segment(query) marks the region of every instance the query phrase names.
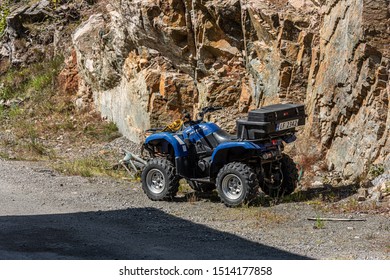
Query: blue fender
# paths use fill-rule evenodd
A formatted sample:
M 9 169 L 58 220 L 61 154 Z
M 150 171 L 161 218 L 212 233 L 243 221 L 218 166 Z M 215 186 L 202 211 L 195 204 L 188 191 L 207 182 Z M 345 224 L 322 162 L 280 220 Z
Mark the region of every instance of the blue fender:
M 175 157 L 180 157 L 187 156 L 188 154 L 188 150 L 186 145 L 181 136 L 181 135 L 174 134 L 166 132 L 163 132 L 159 133 L 153 134 L 147 137 L 145 141 L 145 144 L 153 144 L 149 142 L 157 141 L 155 142 L 165 141 L 169 143 L 173 148 L 175 153 Z
M 226 142 L 219 145 L 214 151 L 212 155 L 210 172 L 210 176 L 213 176 L 214 173 L 217 172 L 218 167 L 225 165 L 229 156 L 229 154 L 233 153 L 238 154 L 243 156 L 241 157 L 248 157 L 248 153 L 251 154 L 256 155 L 268 149 L 267 148 L 266 145 L 259 145 L 251 142 L 247 142 L 243 141 L 244 142 Z
M 232 149 L 239 148 L 245 150 L 258 150 L 262 151 L 266 150 L 266 147 L 262 145 L 258 145 L 254 143 L 250 142 L 226 142 L 217 146 L 212 155 L 212 162 L 214 162 L 216 158 L 217 158 L 219 154 L 226 152 L 227 149 Z

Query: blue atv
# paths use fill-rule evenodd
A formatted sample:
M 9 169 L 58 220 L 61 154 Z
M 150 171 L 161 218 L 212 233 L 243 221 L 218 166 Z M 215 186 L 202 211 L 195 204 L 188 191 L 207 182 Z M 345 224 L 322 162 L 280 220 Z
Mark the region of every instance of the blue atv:
M 278 104 L 264 107 L 248 112 L 248 118 L 237 120 L 237 135 L 230 135 L 214 123 L 204 122 L 204 115 L 222 109 L 221 107 L 205 107 L 198 114 L 197 120 L 192 120 L 189 113 L 185 113 L 183 119 L 175 121 L 162 130 L 152 129 L 152 134 L 147 137 L 143 145 L 144 150 L 148 151 L 150 158 L 142 171 L 142 188 L 146 195 L 152 200 L 172 199 L 178 191 L 180 178 L 184 178 L 195 191 L 211 191 L 216 188 L 220 198 L 226 206 L 235 207 L 251 201 L 258 193 L 260 189 L 270 196 L 279 196 L 292 193 L 297 185 L 297 170 L 295 164 L 287 155 L 283 154 L 284 143 L 290 143 L 296 140 L 295 133 L 295 128 L 305 124 L 305 114 L 303 105 L 288 104 Z

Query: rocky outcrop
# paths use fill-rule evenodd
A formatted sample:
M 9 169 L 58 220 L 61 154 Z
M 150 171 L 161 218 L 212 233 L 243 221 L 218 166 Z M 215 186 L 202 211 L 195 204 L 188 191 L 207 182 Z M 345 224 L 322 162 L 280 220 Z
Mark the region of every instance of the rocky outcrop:
M 134 141 L 139 141 L 143 131 L 151 126 L 161 126 L 180 116 L 183 109 L 193 113 L 202 104 L 211 104 L 233 107 L 240 98 L 242 80 L 245 75 L 241 52 L 242 48 L 239 1 L 232 1 L 233 13 L 230 8 L 225 16 L 226 3 L 219 3 L 210 2 L 205 5 L 196 2 L 176 0 L 178 1 L 125 1 L 107 6 L 108 14 L 96 14 L 78 28 L 73 37 L 79 60 L 80 72 L 95 93 L 95 104 L 103 114 L 116 122 L 122 132 Z M 234 114 L 231 114 L 229 120 L 234 120 Z M 224 25 L 222 21 L 230 23 Z M 236 108 L 234 113 L 239 113 Z
M 80 10 L 84 9 L 85 3 L 69 3 L 65 0 L 51 1 L 47 0 L 35 1 L 31 1 L 31 4 L 25 3 L 29 1 L 13 1 L 4 1 L 4 5 L 9 5 L 10 12 L 6 17 L 6 27 L 3 33 L 0 37 L 0 70 L 4 71 L 10 66 L 26 67 L 33 63 L 51 59 L 56 56 L 68 54 L 69 44 L 71 41 L 71 34 L 74 28 L 75 23 L 81 19 Z

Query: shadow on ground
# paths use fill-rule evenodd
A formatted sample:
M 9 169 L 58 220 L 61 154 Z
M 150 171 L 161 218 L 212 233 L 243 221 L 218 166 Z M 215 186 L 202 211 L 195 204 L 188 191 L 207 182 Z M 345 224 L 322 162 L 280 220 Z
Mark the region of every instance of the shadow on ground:
M 23 216 L 0 216 L 0 259 L 307 259 L 306 257 L 294 254 L 272 247 L 249 241 L 231 234 L 222 232 L 169 215 L 157 209 L 151 208 L 138 208 L 121 210 L 78 213 Z
M 304 190 L 299 190 L 289 195 L 285 195 L 282 193 L 278 194 L 274 197 L 271 197 L 261 192 L 247 205 L 254 207 L 269 207 L 278 204 L 294 202 L 303 202 L 318 199 L 325 202 L 336 202 L 352 196 L 357 193 L 358 187 L 354 184 L 335 187 L 326 183 L 325 185 L 315 188 L 311 188 Z M 191 192 L 187 193 L 182 197 L 176 197 L 172 200 L 175 202 L 187 202 L 200 200 L 204 200 L 216 203 L 222 203 L 216 192 L 216 191 L 212 192 Z
M 283 202 L 294 202 L 309 201 L 315 199 L 320 199 L 327 202 L 336 202 L 341 200 L 352 196 L 357 193 L 358 186 L 354 184 L 350 185 L 342 185 L 337 187 L 327 184 L 323 185 L 323 186 L 315 188 L 311 188 L 304 190 L 300 190 L 290 195 L 283 198 L 282 199 Z

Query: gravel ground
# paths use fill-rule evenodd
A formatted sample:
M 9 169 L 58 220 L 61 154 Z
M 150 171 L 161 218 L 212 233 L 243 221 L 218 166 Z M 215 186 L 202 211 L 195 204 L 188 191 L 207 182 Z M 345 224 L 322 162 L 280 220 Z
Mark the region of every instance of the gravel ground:
M 194 198 L 191 194 L 183 195 L 170 202 L 155 202 L 148 200 L 142 191 L 138 182 L 118 181 L 107 178 L 87 178 L 63 176 L 52 171 L 42 163 L 0 161 L 0 259 L 309 259 L 390 259 L 390 220 L 388 214 L 352 214 L 353 218 L 363 218 L 367 221 L 353 222 L 326 222 L 315 229 L 316 221 L 307 221 L 308 217 L 328 216 L 342 218 L 350 217 L 350 213 L 337 214 L 324 213 L 312 202 L 284 203 L 267 207 L 247 207 L 235 209 L 228 208 L 211 197 Z

